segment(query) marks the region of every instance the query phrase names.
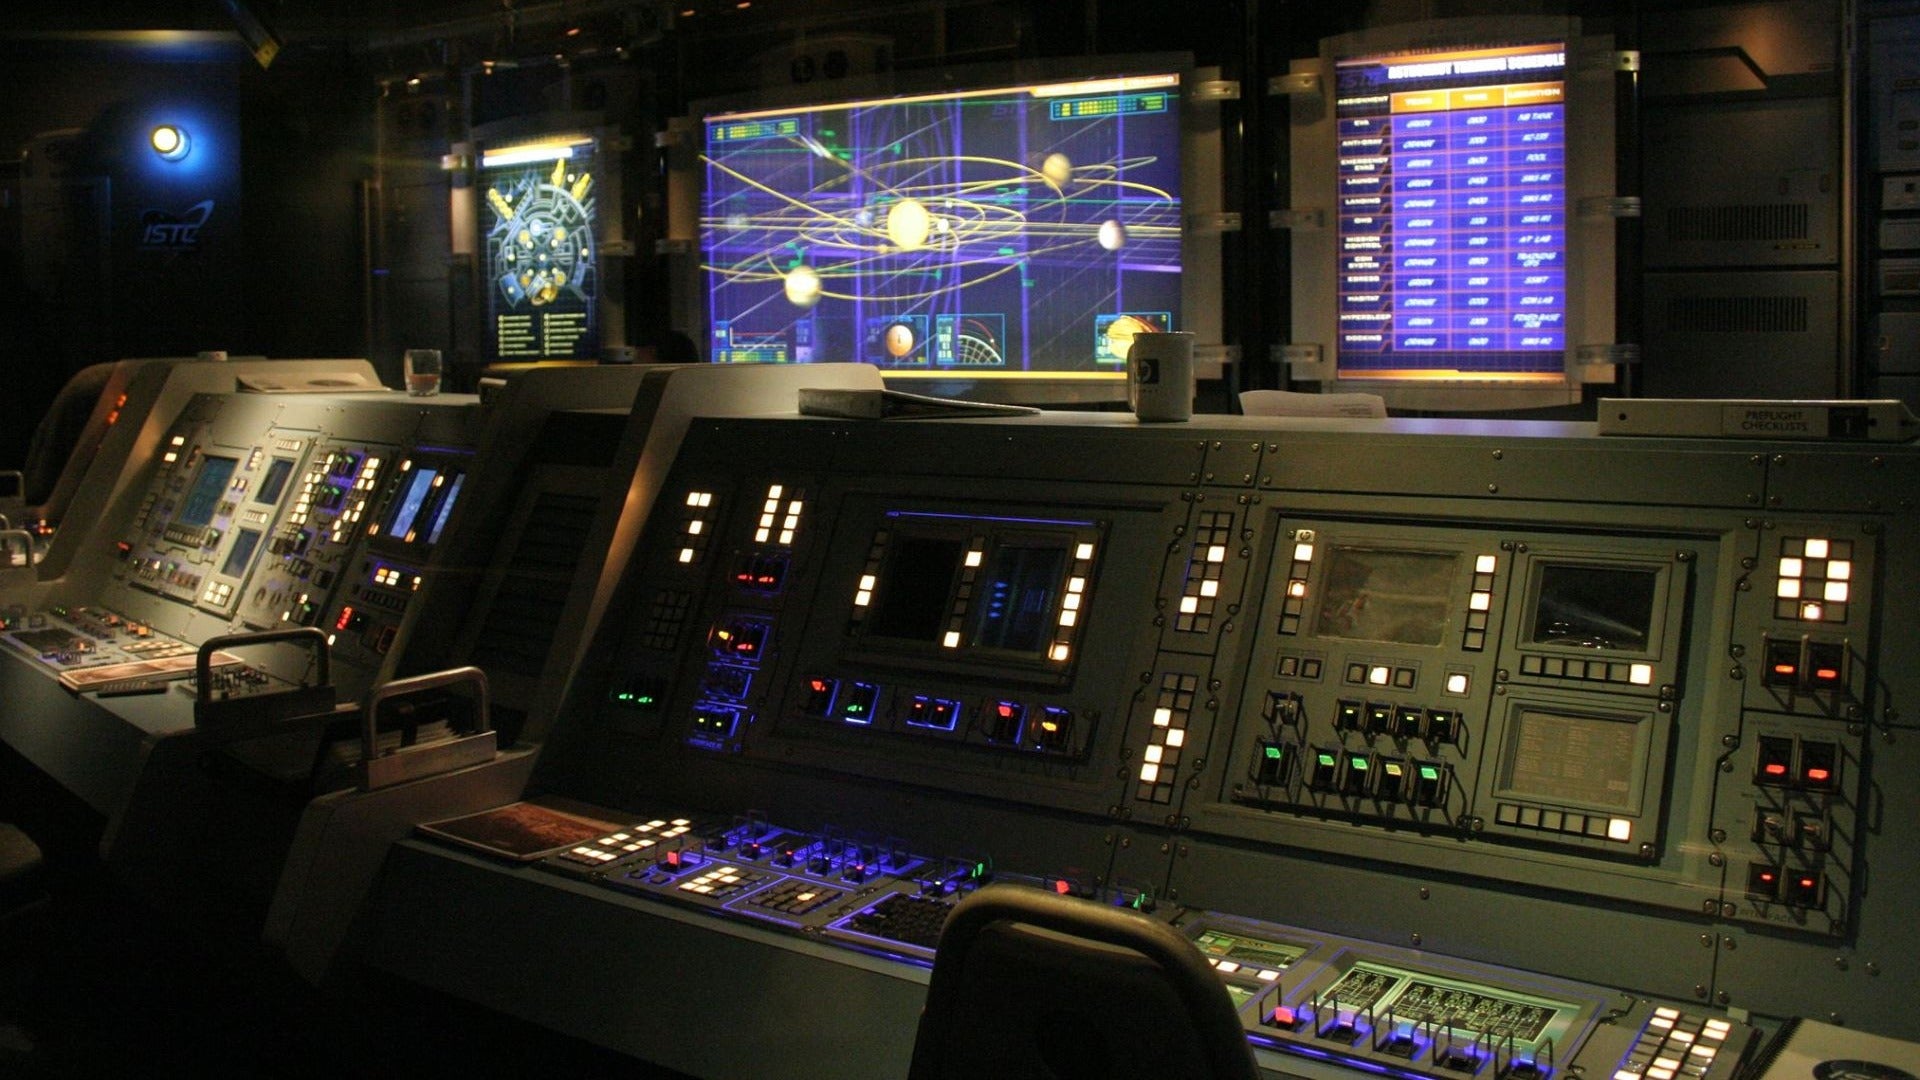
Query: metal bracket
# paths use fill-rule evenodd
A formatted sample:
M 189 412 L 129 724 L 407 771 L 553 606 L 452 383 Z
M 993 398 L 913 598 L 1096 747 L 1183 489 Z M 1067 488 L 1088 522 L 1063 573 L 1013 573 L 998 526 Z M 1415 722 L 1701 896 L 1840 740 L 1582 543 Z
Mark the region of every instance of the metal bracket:
M 1192 235 L 1213 235 L 1240 231 L 1242 227 L 1242 215 L 1237 212 L 1219 212 L 1206 214 L 1197 214 L 1189 216 L 1187 220 L 1187 230 Z
M 1641 53 L 1637 50 L 1620 50 L 1612 53 L 1613 71 L 1625 73 L 1638 72 L 1641 68 Z
M 1190 97 L 1195 101 L 1227 101 L 1238 100 L 1241 96 L 1241 84 L 1234 80 L 1207 80 L 1197 82 L 1193 85 Z
M 1277 75 L 1270 78 L 1268 84 L 1268 95 L 1273 96 L 1319 95 L 1321 85 L 1321 78 L 1318 70 Z
M 1306 231 L 1313 231 L 1326 228 L 1327 214 L 1324 208 L 1315 207 L 1300 209 L 1276 209 L 1269 212 L 1268 223 L 1270 228 Z
M 636 246 L 630 241 L 602 243 L 599 248 L 599 253 L 604 256 L 631 256 L 637 253 Z
M 283 722 L 297 718 L 331 715 L 338 701 L 331 680 L 330 645 L 326 633 L 314 627 L 297 627 L 253 633 L 218 635 L 203 642 L 196 653 L 194 723 L 203 736 L 232 741 L 273 733 Z M 213 698 L 212 660 L 221 650 L 281 642 L 304 644 L 311 651 L 316 682 L 223 699 Z
M 1640 346 L 1633 343 L 1602 343 L 1576 346 L 1574 357 L 1576 363 L 1582 365 L 1595 365 L 1616 364 L 1635 365 L 1641 362 Z
M 466 666 L 388 682 L 370 692 L 362 707 L 362 753 L 358 768 L 360 790 L 368 792 L 428 776 L 449 772 L 493 759 L 497 751 L 497 737 L 490 725 L 490 697 L 486 675 L 478 667 Z M 383 754 L 378 749 L 377 717 L 381 706 L 392 698 L 470 682 L 475 688 L 479 731 L 427 744 L 398 748 Z
M 1610 217 L 1615 219 L 1638 218 L 1642 216 L 1642 199 L 1637 196 L 1596 196 L 1581 199 L 1577 205 L 1577 216 L 1584 218 Z

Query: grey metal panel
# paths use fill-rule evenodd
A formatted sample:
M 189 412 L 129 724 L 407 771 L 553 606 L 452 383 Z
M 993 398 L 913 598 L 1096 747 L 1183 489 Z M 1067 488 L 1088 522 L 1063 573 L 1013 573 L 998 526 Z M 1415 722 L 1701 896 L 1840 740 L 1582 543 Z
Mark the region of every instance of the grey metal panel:
M 1880 376 L 1920 374 L 1920 312 L 1880 312 L 1875 316 L 1872 346 L 1875 351 L 1875 367 Z
M 393 848 L 354 946 L 366 961 L 393 973 L 673 1069 L 704 1077 L 754 1079 L 777 1073 L 894 1080 L 905 1075 L 925 991 L 926 970 L 626 898 L 606 890 L 405 842 Z
M 1645 138 L 1645 263 L 1651 270 L 1707 266 L 1829 266 L 1839 261 L 1841 177 L 1837 99 L 1815 98 L 1704 104 L 1664 104 L 1647 108 Z
M 1649 272 L 1645 277 L 1646 349 L 1643 370 L 1646 395 L 1658 397 L 1816 398 L 1836 396 L 1839 383 L 1839 277 L 1833 272 L 1754 272 L 1716 273 Z
M 1878 454 L 1867 451 L 1842 452 L 1825 447 L 1798 451 L 1781 451 L 1769 455 L 1766 505 L 1769 510 L 1803 511 L 1860 514 L 1894 511 L 1911 512 L 1920 484 L 1920 461 L 1905 453 Z

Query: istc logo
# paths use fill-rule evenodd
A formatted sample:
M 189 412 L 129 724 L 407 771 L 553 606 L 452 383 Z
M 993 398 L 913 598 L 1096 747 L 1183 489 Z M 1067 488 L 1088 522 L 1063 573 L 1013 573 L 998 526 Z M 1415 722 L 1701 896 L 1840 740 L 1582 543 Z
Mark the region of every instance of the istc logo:
M 141 215 L 142 232 L 140 248 L 152 250 L 189 250 L 198 247 L 200 230 L 213 212 L 214 200 L 206 200 L 194 205 L 178 216 L 162 210 L 146 210 Z

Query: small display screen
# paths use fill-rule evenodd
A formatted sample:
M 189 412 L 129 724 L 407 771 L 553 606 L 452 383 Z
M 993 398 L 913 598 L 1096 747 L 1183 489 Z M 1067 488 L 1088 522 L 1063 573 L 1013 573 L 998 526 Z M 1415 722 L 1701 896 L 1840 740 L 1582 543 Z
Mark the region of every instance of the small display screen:
M 902 536 L 895 539 L 885 573 L 876 590 L 875 605 L 866 626 L 872 636 L 930 643 L 937 642 L 947 621 L 953 583 L 966 546 L 957 538 Z
M 1515 795 L 1561 804 L 1570 803 L 1628 811 L 1634 810 L 1634 782 L 1637 764 L 1642 758 L 1639 724 L 1631 719 L 1572 714 L 1520 707 L 1515 713 L 1507 740 L 1505 790 Z
M 1653 569 L 1553 563 L 1540 567 L 1531 634 L 1532 643 L 1635 653 L 1645 652 L 1651 638 L 1653 613 L 1659 585 L 1659 571 Z
M 458 498 L 464 479 L 464 474 L 455 474 L 433 517 L 426 541 L 430 545 L 437 543 Z
M 1051 643 L 1055 612 L 1059 601 L 1069 553 L 1064 546 L 1005 546 L 994 552 L 991 574 L 977 587 L 968 639 L 976 646 L 1039 654 Z
M 280 497 L 293 468 L 293 460 L 276 457 L 269 465 L 254 498 L 254 502 L 260 504 L 275 504 Z
M 233 545 L 223 565 L 221 573 L 228 577 L 238 577 L 245 571 L 262 535 L 258 530 L 242 528 L 237 531 Z
M 1450 599 L 1459 558 L 1453 553 L 1334 546 L 1329 549 L 1316 628 L 1317 634 L 1338 638 L 1406 645 L 1435 646 L 1442 642 L 1448 619 Z
M 206 526 L 212 521 L 227 486 L 238 465 L 237 458 L 210 456 L 205 459 L 180 512 L 175 520 L 179 524 L 199 527 Z
M 1231 960 L 1244 966 L 1283 971 L 1307 951 L 1300 947 L 1247 936 L 1210 929 L 1200 934 L 1195 940 L 1195 945 L 1208 957 Z
M 413 530 L 415 522 L 430 493 L 439 474 L 438 470 L 424 467 L 415 471 L 406 481 L 406 485 L 399 499 L 386 534 L 394 538 L 405 540 Z

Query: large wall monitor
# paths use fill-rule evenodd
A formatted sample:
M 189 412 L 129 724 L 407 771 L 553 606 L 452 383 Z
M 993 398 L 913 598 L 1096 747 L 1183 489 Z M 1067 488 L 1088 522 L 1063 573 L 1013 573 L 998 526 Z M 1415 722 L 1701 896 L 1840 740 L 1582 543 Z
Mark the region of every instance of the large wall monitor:
M 1182 60 L 1162 57 L 1035 79 L 1018 72 L 969 73 L 960 86 L 830 102 L 709 112 L 702 119 L 703 198 L 698 231 L 710 359 L 718 362 L 805 363 L 840 359 L 873 363 L 896 385 L 1023 400 L 1116 399 L 1124 392 L 1124 355 L 1135 333 L 1194 328 L 1193 294 L 1183 281 L 1185 210 L 1192 171 L 1183 164 L 1183 143 L 1192 127 L 1188 67 Z
M 617 163 L 608 160 L 618 147 L 618 139 L 584 123 L 574 127 L 529 133 L 519 127 L 476 132 L 481 141 L 477 162 L 478 253 L 483 270 L 485 305 L 484 356 L 490 361 L 524 362 L 547 360 L 599 359 L 604 344 L 619 342 L 624 327 L 607 325 L 619 294 L 607 256 L 622 252 Z
M 1295 228 L 1295 377 L 1383 393 L 1401 404 L 1457 409 L 1500 408 L 1578 400 L 1579 383 L 1612 378 L 1613 219 L 1593 201 L 1612 194 L 1613 154 L 1610 68 L 1582 62 L 1597 46 L 1582 40 L 1575 20 L 1526 18 L 1453 20 L 1388 27 L 1325 40 L 1318 62 L 1296 66 L 1319 72 L 1321 98 L 1294 130 L 1294 209 L 1320 209 L 1323 228 Z

